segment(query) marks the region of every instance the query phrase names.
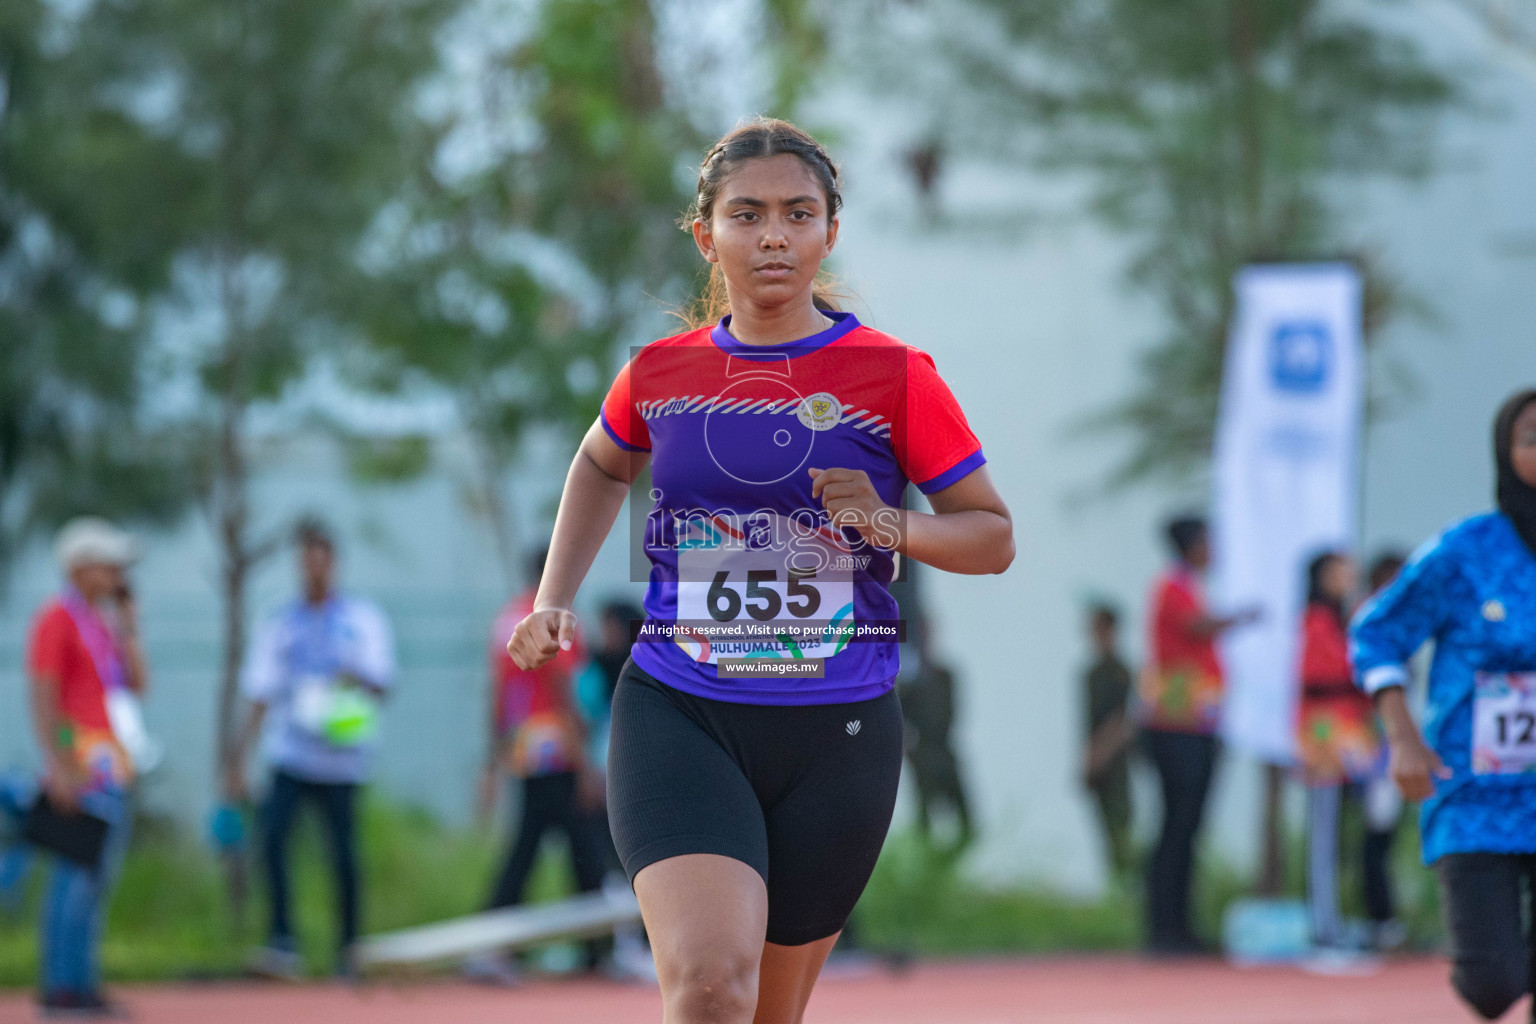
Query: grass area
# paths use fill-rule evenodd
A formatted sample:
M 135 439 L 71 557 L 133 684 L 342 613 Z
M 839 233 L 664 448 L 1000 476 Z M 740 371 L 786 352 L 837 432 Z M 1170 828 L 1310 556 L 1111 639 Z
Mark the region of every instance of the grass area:
M 891 836 L 858 909 L 857 925 L 860 941 L 872 948 L 930 955 L 1128 951 L 1138 949 L 1142 936 L 1142 910 L 1138 879 L 1119 882 L 1102 898 L 1083 900 L 1065 896 L 1044 885 L 986 886 L 966 878 L 962 860 L 926 845 L 911 833 Z M 1400 916 L 1408 927 L 1411 946 L 1431 948 L 1439 937 L 1438 901 L 1433 876 L 1420 865 L 1416 826 L 1410 820 L 1401 828 L 1393 857 Z M 1221 934 L 1221 918 L 1228 904 L 1249 894 L 1250 880 L 1231 866 L 1205 858 L 1194 888 L 1196 932 L 1215 941 Z M 1341 891 L 1346 915 L 1363 917 L 1357 856 L 1347 851 L 1341 866 Z M 1299 835 L 1288 844 L 1288 896 L 1299 899 L 1304 891 L 1305 847 Z
M 1132 950 L 1140 940 L 1140 901 L 1133 884 L 1121 884 L 1098 900 L 1073 899 L 1037 885 L 985 886 L 967 878 L 961 860 L 929 847 L 908 832 L 890 837 L 857 913 L 858 939 L 870 948 L 934 955 Z M 115 980 L 182 980 L 236 976 L 265 926 L 265 901 L 259 889 L 252 892 L 242 921 L 231 912 L 221 866 L 206 846 L 163 821 L 141 820 L 112 906 L 103 951 L 106 974 Z M 379 931 L 432 922 L 476 911 L 484 901 L 497 866 L 503 838 L 484 832 L 443 830 L 427 813 L 365 798 L 362 817 L 365 931 Z M 323 837 L 316 821 L 306 817 L 295 838 L 294 914 L 309 969 L 318 976 L 329 968 L 335 933 Z M 1416 829 L 1405 824 L 1396 853 L 1398 887 L 1404 918 L 1417 945 L 1431 944 L 1438 932 L 1434 882 L 1418 864 Z M 46 872 L 34 869 L 30 896 L 20 916 L 0 920 L 0 986 L 30 986 L 36 978 L 36 912 Z M 1247 880 L 1225 865 L 1202 864 L 1196 916 L 1202 934 L 1218 937 L 1223 908 L 1247 890 Z M 547 850 L 529 886 L 535 903 L 571 891 L 571 878 L 559 851 Z M 1300 894 L 1304 852 L 1299 839 L 1289 844 L 1290 892 Z M 1342 885 L 1348 911 L 1359 913 L 1354 859 L 1346 857 Z
M 253 888 L 242 921 L 231 911 L 222 864 L 206 846 L 165 822 L 141 818 L 111 907 L 102 953 L 106 975 L 119 980 L 191 979 L 238 975 L 252 946 L 264 938 L 266 915 L 264 893 Z M 426 923 L 475 911 L 484 902 L 500 852 L 500 838 L 489 834 L 443 830 L 425 812 L 363 800 L 361 830 L 364 930 L 375 931 Z M 294 839 L 293 911 L 295 927 L 310 970 L 318 975 L 329 969 L 336 934 L 323 833 L 315 819 L 304 818 Z M 36 919 L 48 872 L 37 864 L 27 904 L 18 916 L 0 921 L 0 986 L 31 985 L 36 977 Z M 532 899 L 551 898 L 569 885 L 556 858 L 546 858 L 530 883 Z
M 860 941 L 874 949 L 897 949 L 919 954 L 954 954 L 988 952 L 1037 952 L 1067 950 L 1109 950 L 1131 948 L 1137 939 L 1139 915 L 1129 894 L 1119 890 L 1097 901 L 1073 900 L 1041 887 L 990 888 L 967 880 L 956 857 L 926 845 L 910 833 L 891 836 L 858 908 L 856 925 Z

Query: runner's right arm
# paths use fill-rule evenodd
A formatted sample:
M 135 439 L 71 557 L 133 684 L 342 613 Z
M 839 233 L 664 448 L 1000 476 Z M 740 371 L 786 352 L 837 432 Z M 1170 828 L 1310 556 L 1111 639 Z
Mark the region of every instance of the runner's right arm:
M 1350 629 L 1352 667 L 1357 685 L 1372 696 L 1390 746 L 1390 772 L 1406 799 L 1423 800 L 1434 794 L 1434 780 L 1450 778 L 1452 774 L 1435 751 L 1428 747 L 1409 710 L 1404 693 L 1409 658 L 1448 622 L 1451 608 L 1467 585 L 1456 563 L 1438 539 L 1418 550 L 1395 582 L 1370 599 L 1357 614 Z
M 584 437 L 567 477 L 558 511 L 545 570 L 535 601 L 535 611 L 516 625 L 507 651 L 519 668 L 526 670 L 541 666 L 562 649 L 568 649 L 575 636 L 576 620 L 570 604 L 618 514 L 631 485 L 644 469 L 650 453 L 624 451 L 610 438 L 600 422 L 595 422 Z
M 1427 799 L 1434 795 L 1434 779 L 1450 779 L 1453 773 L 1424 741 L 1408 707 L 1403 688 L 1399 686 L 1390 686 L 1377 692 L 1375 699 L 1376 709 L 1381 718 L 1390 748 L 1390 774 L 1406 799 L 1418 801 Z
M 246 701 L 246 713 L 242 724 L 238 709 L 235 714 L 237 725 L 233 748 L 229 752 L 230 763 L 224 765 L 224 794 L 227 800 L 240 801 L 250 798 L 245 768 L 250 752 L 260 737 L 270 703 L 279 698 L 287 678 L 280 652 L 282 645 L 282 621 L 274 617 L 263 623 L 253 637 L 240 672 L 239 693 Z

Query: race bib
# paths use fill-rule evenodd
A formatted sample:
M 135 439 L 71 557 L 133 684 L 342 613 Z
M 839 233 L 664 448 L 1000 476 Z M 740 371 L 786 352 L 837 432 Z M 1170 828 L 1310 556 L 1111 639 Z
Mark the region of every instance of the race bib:
M 1536 771 L 1536 672 L 1516 673 L 1496 673 L 1478 672 L 1475 679 L 1472 761 L 1473 771 L 1478 774 L 1516 774 Z
M 852 553 L 840 535 L 826 529 L 789 531 L 786 518 L 775 516 L 742 529 L 713 519 L 689 531 L 678 551 L 678 612 L 673 640 L 699 662 L 717 664 L 720 658 L 829 658 L 841 651 L 854 633 L 853 576 L 860 555 Z

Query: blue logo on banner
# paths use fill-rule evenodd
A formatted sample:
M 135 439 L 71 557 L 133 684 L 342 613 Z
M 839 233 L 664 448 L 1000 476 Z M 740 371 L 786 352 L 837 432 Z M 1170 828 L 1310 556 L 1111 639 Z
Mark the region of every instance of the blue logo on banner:
M 1270 352 L 1270 364 L 1273 381 L 1277 388 L 1290 392 L 1310 393 L 1322 390 L 1326 382 L 1333 356 L 1331 335 L 1325 323 L 1317 321 L 1290 321 L 1277 324 L 1271 337 Z

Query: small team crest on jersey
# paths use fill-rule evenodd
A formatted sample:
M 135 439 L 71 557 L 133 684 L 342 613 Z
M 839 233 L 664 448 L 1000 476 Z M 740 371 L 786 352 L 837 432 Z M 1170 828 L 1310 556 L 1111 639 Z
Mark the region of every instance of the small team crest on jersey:
M 809 396 L 802 401 L 797 412 L 798 419 L 805 426 L 813 430 L 822 431 L 831 429 L 839 424 L 842 418 L 842 404 L 831 394 L 824 391 Z
M 1506 610 L 1502 602 L 1497 599 L 1490 599 L 1484 603 L 1481 609 L 1483 617 L 1490 622 L 1503 622 L 1506 618 Z

